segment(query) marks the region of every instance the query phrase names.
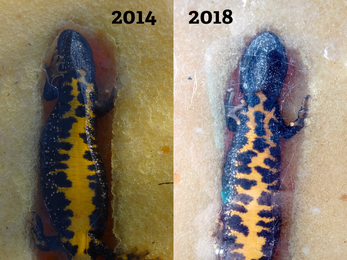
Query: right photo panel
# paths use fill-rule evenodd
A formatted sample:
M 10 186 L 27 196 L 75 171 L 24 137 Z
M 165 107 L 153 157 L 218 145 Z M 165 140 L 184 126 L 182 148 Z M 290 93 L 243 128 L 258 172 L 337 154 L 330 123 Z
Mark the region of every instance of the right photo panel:
M 347 4 L 339 1 L 261 1 L 257 0 L 229 1 L 190 1 L 174 0 L 174 259 L 238 260 L 347 259 L 347 134 L 347 43 Z

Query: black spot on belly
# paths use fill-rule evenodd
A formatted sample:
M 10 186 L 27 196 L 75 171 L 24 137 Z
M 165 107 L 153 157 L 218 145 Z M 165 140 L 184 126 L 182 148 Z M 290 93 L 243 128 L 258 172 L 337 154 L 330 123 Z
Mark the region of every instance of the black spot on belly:
M 273 235 L 272 232 L 266 231 L 267 230 L 262 230 L 262 231 L 257 233 L 258 235 L 259 236 L 267 238 L 268 237 Z
M 271 206 L 273 202 L 273 197 L 271 193 L 267 192 L 265 192 L 263 191 L 260 196 L 257 200 L 257 201 L 259 205 Z
M 255 128 L 255 133 L 260 137 L 265 135 L 266 133 L 264 128 L 264 124 L 263 120 L 265 119 L 265 115 L 261 112 L 257 111 L 254 112 L 255 122 L 258 125 Z
M 231 206 L 232 210 L 242 213 L 246 213 L 248 212 L 246 208 L 244 206 L 237 204 L 232 204 Z
M 275 222 L 276 221 L 272 221 L 268 222 L 268 223 L 261 220 L 262 221 L 260 221 L 255 225 L 259 226 L 270 229 L 270 230 L 274 228 Z
M 55 169 L 61 169 L 62 170 L 70 168 L 68 167 L 67 164 L 59 162 L 57 163 L 55 163 L 54 166 Z
M 258 215 L 259 216 L 263 218 L 273 218 L 274 216 L 272 212 L 271 211 L 263 210 L 259 212 Z
M 83 156 L 83 158 L 88 160 L 90 161 L 94 160 L 92 158 L 91 152 L 88 150 L 86 150 Z
M 86 110 L 85 106 L 78 106 L 75 110 L 75 115 L 78 117 L 82 117 L 82 118 L 86 116 Z
M 96 171 L 96 167 L 93 163 L 92 165 L 88 165 L 88 170 L 92 171 Z
M 252 200 L 253 202 L 253 197 L 249 196 L 251 195 L 243 194 L 237 194 L 235 197 L 234 201 L 241 201 L 243 204 L 248 205 Z
M 273 169 L 279 170 L 280 168 L 280 160 L 273 160 L 269 158 L 266 158 L 264 161 L 265 165 L 266 165 Z
M 254 93 L 246 93 L 248 94 L 244 96 L 244 99 L 249 106 L 253 107 L 259 104 L 260 102 L 260 98 Z
M 259 151 L 261 153 L 263 153 L 265 149 L 269 147 L 270 145 L 266 143 L 266 139 L 262 138 L 256 138 L 253 143 L 253 149 Z
M 257 185 L 257 182 L 255 180 L 251 180 L 239 178 L 236 178 L 235 181 L 235 185 L 240 185 L 243 189 L 248 190 L 252 189 L 250 188 Z
M 242 219 L 241 217 L 236 215 L 231 215 L 233 216 L 229 216 L 225 217 L 224 221 L 228 227 L 229 227 L 233 230 L 241 233 L 245 235 L 246 236 L 248 236 L 249 232 L 249 231 L 248 227 L 242 224 Z
M 59 115 L 62 115 L 68 112 L 69 110 L 70 112 L 71 106 L 71 105 L 67 103 L 62 103 L 64 104 L 60 104 L 59 107 Z
M 63 89 L 59 95 L 59 102 L 62 103 L 68 103 L 73 100 L 74 96 L 71 93 L 71 92 L 73 89 L 73 87 L 69 85 L 65 85 Z
M 79 93 L 77 97 L 78 102 L 83 105 L 85 104 L 84 95 L 81 93 Z
M 264 110 L 269 111 L 270 111 L 274 108 L 275 104 L 274 100 L 272 99 L 274 98 L 272 98 L 267 95 L 268 99 L 267 97 L 267 101 L 266 99 L 263 104 L 264 108 Z
M 269 185 L 267 188 L 267 190 L 272 191 L 278 191 L 280 188 L 280 181 L 277 182 L 273 185 Z
M 70 157 L 68 154 L 65 154 L 55 153 L 55 158 L 53 158 L 57 161 L 68 161 Z
M 97 186 L 98 185 L 94 182 L 90 182 L 89 184 L 89 188 L 93 190 L 94 192 L 96 190 Z
M 58 187 L 63 188 L 63 187 L 65 188 L 72 187 L 72 183 L 71 181 L 67 179 L 67 174 L 65 172 L 61 171 L 60 171 L 55 174 L 52 174 L 50 177 L 52 180 Z
M 251 169 L 252 168 L 248 167 L 248 165 L 241 165 L 237 166 L 237 172 L 246 174 L 250 174 L 251 173 Z
M 75 246 L 71 246 L 73 245 L 69 242 L 65 242 L 64 245 L 64 246 L 66 249 L 67 250 L 74 256 L 77 252 L 78 247 L 77 245 Z
M 97 175 L 95 174 L 91 175 L 88 175 L 87 178 L 89 180 L 94 181 L 98 180 Z
M 248 116 L 244 114 L 240 114 L 242 113 L 238 114 L 238 116 L 240 120 L 243 125 L 244 129 L 244 131 L 246 134 L 249 130 L 249 128 L 245 125 L 249 120 Z M 247 137 L 246 140 L 247 142 Z
M 85 144 L 88 144 L 87 140 L 87 136 L 86 133 L 80 133 L 79 135 L 83 140 Z
M 66 118 L 60 119 L 60 125 L 62 125 L 62 131 L 59 132 L 59 138 L 65 139 L 69 137 L 71 135 L 69 131 L 72 127 L 73 123 L 77 122 L 76 118 L 74 117 L 70 117 Z
M 272 157 L 276 158 L 280 158 L 281 154 L 281 150 L 279 145 L 274 146 L 276 147 L 271 147 L 270 149 L 270 153 Z
M 253 168 L 258 172 L 258 173 L 262 175 L 262 182 L 268 184 L 270 184 L 279 179 L 279 172 L 273 173 L 268 169 L 260 167 L 261 166 L 257 166 Z
M 66 142 L 58 142 L 57 145 L 57 149 L 62 149 L 67 151 L 72 150 L 70 149 L 74 146 L 70 143 Z
M 250 174 L 251 172 L 251 168 L 249 167 L 248 166 L 249 163 L 251 163 L 252 157 L 258 156 L 256 155 L 258 154 L 253 151 L 249 151 L 242 153 L 238 154 L 236 160 L 238 161 L 239 165 L 237 166 L 237 170 L 239 173 Z
M 249 164 L 251 161 L 252 157 L 258 156 L 256 155 L 258 154 L 254 152 L 249 150 L 250 151 L 247 151 L 243 153 L 239 153 L 237 157 L 237 159 L 238 161 L 243 163 L 245 164 Z

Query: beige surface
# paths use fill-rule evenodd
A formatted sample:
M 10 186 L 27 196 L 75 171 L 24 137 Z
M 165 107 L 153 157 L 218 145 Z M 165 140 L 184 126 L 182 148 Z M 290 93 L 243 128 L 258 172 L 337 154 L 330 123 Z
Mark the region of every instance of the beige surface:
M 345 105 L 347 96 L 346 78 L 347 44 L 346 36 L 347 30 L 347 6 L 341 1 L 217 1 L 189 1 L 175 0 L 175 29 L 174 33 L 175 51 L 175 104 L 174 108 L 175 122 L 175 161 L 174 170 L 181 180 L 175 186 L 175 259 L 214 259 L 213 240 L 209 235 L 218 216 L 220 201 L 220 181 L 224 152 L 225 125 L 222 104 L 224 93 L 231 81 L 231 77 L 246 46 L 257 33 L 264 30 L 271 30 L 279 36 L 287 50 L 290 66 L 283 106 L 283 114 L 287 123 L 295 118 L 301 101 L 306 94 L 310 94 L 309 113 L 304 131 L 290 140 L 283 142 L 283 168 L 282 172 L 283 190 L 284 223 L 278 259 L 347 259 L 347 194 L 346 131 L 347 109 Z M 233 12 L 234 22 L 230 25 L 189 25 L 189 11 L 222 11 L 230 8 Z
M 43 1 L 0 1 L 0 47 L 0 186 L 0 259 L 33 259 L 27 225 L 28 212 L 32 209 L 39 166 L 38 146 L 42 122 L 42 80 L 44 76 L 41 70 L 46 48 L 50 47 L 60 31 L 69 24 L 75 29 L 83 28 L 92 32 L 111 44 L 115 50 L 116 70 L 116 85 L 119 90 L 113 120 L 112 155 L 112 173 L 113 181 L 112 190 L 117 199 L 113 206 L 113 214 L 116 218 L 115 233 L 122 239 L 123 247 L 131 249 L 135 246 L 152 249 L 151 257 L 160 255 L 167 259 L 172 259 L 172 214 L 172 185 L 157 185 L 172 180 L 172 152 L 173 148 L 172 133 L 172 67 L 173 58 L 172 25 L 172 5 L 170 1 L 162 0 L 154 4 L 149 1 L 68 1 L 61 2 Z M 157 21 L 156 25 L 112 25 L 111 21 L 115 18 L 111 15 L 113 10 L 126 11 L 152 11 Z

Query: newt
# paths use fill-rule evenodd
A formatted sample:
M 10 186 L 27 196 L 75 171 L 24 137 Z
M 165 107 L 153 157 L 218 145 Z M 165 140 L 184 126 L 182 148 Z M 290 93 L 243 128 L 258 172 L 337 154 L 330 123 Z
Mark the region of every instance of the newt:
M 239 70 L 240 84 L 240 90 L 243 95 L 240 105 L 232 105 L 235 94 L 234 88 L 230 87 L 227 91 L 224 103 L 227 128 L 234 133 L 225 161 L 222 178 L 222 207 L 218 223 L 218 229 L 214 234 L 216 241 L 215 248 L 218 259 L 229 260 L 271 260 L 279 237 L 281 224 L 280 195 L 280 179 L 281 157 L 280 137 L 288 139 L 295 135 L 303 128 L 308 109 L 308 95 L 304 98 L 296 120 L 288 125 L 283 121 L 278 101 L 288 71 L 286 52 L 284 47 L 277 36 L 270 32 L 262 32 L 255 37 L 245 51 L 241 59 Z
M 125 260 L 136 260 L 145 259 L 149 251 L 139 252 L 135 250 L 127 254 L 117 255 L 100 240 L 105 230 L 108 212 L 107 207 L 109 199 L 105 169 L 98 150 L 96 139 L 97 118 L 106 114 L 113 109 L 116 94 L 114 88 L 106 96 L 103 102 L 98 102 L 98 90 L 95 80 L 96 71 L 92 51 L 86 39 L 76 31 L 70 30 L 65 30 L 60 35 L 50 66 L 46 66 L 46 81 L 43 94 L 44 99 L 48 101 L 57 99 L 57 103 L 50 114 L 41 136 L 40 145 L 40 163 L 41 179 L 40 184 L 44 202 L 52 224 L 58 235 L 49 237 L 44 235 L 41 218 L 33 211 L 31 215 L 31 233 L 38 248 L 44 251 L 59 250 L 65 252 L 69 260 L 95 259 L 99 255 L 108 260 L 120 259 Z

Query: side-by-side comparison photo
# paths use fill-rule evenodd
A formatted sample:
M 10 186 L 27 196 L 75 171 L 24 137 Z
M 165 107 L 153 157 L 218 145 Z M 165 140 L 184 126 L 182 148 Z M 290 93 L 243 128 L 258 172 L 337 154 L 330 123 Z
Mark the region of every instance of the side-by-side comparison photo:
M 249 0 L 222 0 L 218 1 L 184 0 L 133 1 L 117 0 L 14 1 L 0 0 L 0 147 L 0 260 L 292 260 L 347 259 L 347 155 L 347 49 L 347 2 L 340 0 L 319 1 Z

